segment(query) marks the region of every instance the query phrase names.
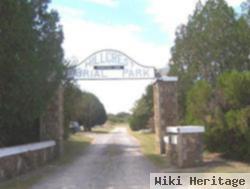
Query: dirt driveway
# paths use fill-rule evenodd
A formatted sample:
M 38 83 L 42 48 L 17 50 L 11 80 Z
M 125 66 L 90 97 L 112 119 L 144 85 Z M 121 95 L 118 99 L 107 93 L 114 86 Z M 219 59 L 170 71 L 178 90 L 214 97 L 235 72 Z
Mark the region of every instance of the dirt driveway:
M 157 172 L 157 168 L 143 156 L 140 151 L 140 147 L 136 140 L 128 134 L 126 128 L 119 127 L 121 128 L 115 128 L 111 133 L 94 135 L 95 136 L 95 140 L 93 144 L 89 146 L 86 153 L 70 165 L 53 174 L 37 183 L 32 189 L 149 189 L 149 172 Z

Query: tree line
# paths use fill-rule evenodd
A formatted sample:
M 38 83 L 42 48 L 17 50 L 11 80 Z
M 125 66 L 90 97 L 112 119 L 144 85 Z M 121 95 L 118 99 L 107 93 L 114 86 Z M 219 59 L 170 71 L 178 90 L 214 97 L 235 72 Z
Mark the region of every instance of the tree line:
M 206 148 L 211 151 L 223 152 L 227 157 L 249 161 L 250 153 L 250 68 L 250 0 L 243 2 L 241 6 L 241 10 L 236 11 L 223 0 L 209 0 L 204 3 L 198 2 L 192 15 L 190 15 L 187 23 L 177 27 L 174 45 L 171 49 L 171 58 L 169 62 L 170 68 L 169 75 L 178 76 L 178 101 L 179 125 L 202 125 L 206 126 L 205 139 Z M 149 119 L 153 115 L 152 94 L 148 87 L 147 91 L 135 104 L 130 122 L 130 126 L 133 130 L 137 130 L 145 128 Z
M 48 11 L 48 0 L 34 0 L 30 1 L 26 0 L 19 1 L 9 0 L 1 0 L 0 5 L 0 93 L 0 146 L 19 144 L 37 140 L 39 128 L 38 129 L 39 116 L 43 113 L 47 103 L 53 94 L 58 85 L 62 80 L 64 71 L 63 60 L 63 52 L 61 45 L 63 38 L 62 26 L 59 23 L 59 17 L 57 12 L 53 10 Z
M 67 82 L 69 83 L 65 84 L 64 91 L 64 119 L 65 117 L 64 126 L 64 137 L 67 138 L 69 134 L 69 125 L 70 121 L 76 121 L 81 125 L 83 125 L 85 131 L 91 131 L 91 128 L 97 125 L 101 125 L 105 123 L 107 119 L 107 115 L 104 106 L 100 101 L 94 94 L 87 92 L 83 91 L 75 84 L 71 82 Z
M 64 53 L 62 48 L 63 36 L 63 30 L 59 20 L 59 16 L 57 12 L 48 8 L 50 0 L 1 0 L 0 3 L 0 93 L 0 147 L 39 141 L 39 127 L 40 117 L 45 111 L 59 84 L 64 84 L 66 88 L 65 100 L 68 100 L 68 91 L 70 87 L 75 88 L 67 84 L 65 74 L 67 67 L 64 60 Z M 86 121 L 89 114 L 96 114 L 100 123 L 105 119 L 104 115 L 100 118 L 99 112 L 95 112 L 98 99 L 90 93 L 83 93 L 76 89 L 82 98 L 77 98 L 79 106 L 88 106 L 87 108 L 79 107 L 82 118 L 80 119 L 87 127 L 91 127 L 95 122 L 93 116 Z M 78 119 L 71 111 L 69 107 L 71 102 L 65 102 L 65 110 L 67 114 L 74 115 L 73 117 L 66 115 L 66 118 Z M 101 107 L 103 113 L 105 112 L 103 107 L 99 102 L 98 107 Z M 86 109 L 86 113 L 81 112 Z
M 180 124 L 201 124 L 206 126 L 206 148 L 212 151 L 220 151 L 231 157 L 245 160 L 249 160 L 250 154 L 249 146 L 250 142 L 250 103 L 249 99 L 250 93 L 250 12 L 250 0 L 243 3 L 241 12 L 237 12 L 223 0 L 209 0 L 204 4 L 200 2 L 196 5 L 194 13 L 190 16 L 187 24 L 181 26 L 177 28 L 175 43 L 171 50 L 170 75 L 177 75 L 179 79 L 178 87 L 179 115 Z
M 131 113 L 125 112 L 120 112 L 116 114 L 109 113 L 108 116 L 108 121 L 112 124 L 127 123 L 129 120 L 131 115 L 129 114 Z
M 154 86 L 150 85 L 146 87 L 145 95 L 144 93 L 141 98 L 135 102 L 135 104 L 133 108 L 132 109 L 132 114 L 129 119 L 129 125 L 132 130 L 136 130 L 145 129 L 149 127 L 148 124 L 151 117 L 152 119 L 153 115 L 153 87 Z

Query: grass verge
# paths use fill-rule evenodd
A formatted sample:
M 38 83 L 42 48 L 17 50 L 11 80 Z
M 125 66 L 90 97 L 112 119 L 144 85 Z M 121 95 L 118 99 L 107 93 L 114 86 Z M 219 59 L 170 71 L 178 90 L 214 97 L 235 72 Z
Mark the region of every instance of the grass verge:
M 141 148 L 142 153 L 157 166 L 160 167 L 168 167 L 169 164 L 168 163 L 166 158 L 158 153 L 156 149 L 155 134 L 153 133 L 143 133 L 136 131 L 132 131 L 129 127 L 128 129 L 129 133 L 133 136 L 140 142 Z
M 64 165 L 70 163 L 77 157 L 81 155 L 85 152 L 84 150 L 91 142 L 92 140 L 93 139 L 87 136 L 82 133 L 77 133 L 75 134 L 70 136 L 68 140 L 66 141 L 64 141 L 64 155 L 53 164 L 62 165 Z
M 81 133 L 76 133 L 78 134 L 73 135 L 72 134 L 68 140 L 64 142 L 64 155 L 59 159 L 58 159 L 43 167 L 39 168 L 39 170 L 35 170 L 30 173 L 10 180 L 4 183 L 0 184 L 0 189 L 29 189 L 36 183 L 40 180 L 44 178 L 54 171 L 55 171 L 57 167 L 66 165 L 72 162 L 78 156 L 83 154 L 87 146 L 91 143 L 92 139 Z
M 107 125 L 103 126 L 99 126 L 92 128 L 92 131 L 90 132 L 97 134 L 106 134 L 110 132 L 114 127 L 113 125 Z
M 250 164 L 236 161 L 228 160 L 218 157 L 217 158 L 218 154 L 206 152 L 204 154 L 204 165 L 199 167 L 195 167 L 182 169 L 170 169 L 174 172 L 200 172 L 221 173 L 226 173 L 230 172 L 239 173 L 250 173 Z M 132 130 L 128 128 L 129 133 L 133 136 L 139 141 L 141 145 L 141 149 L 144 155 L 150 159 L 155 165 L 161 168 L 165 169 L 169 171 L 168 169 L 170 166 L 165 156 L 161 156 L 156 150 L 157 149 L 155 145 L 155 134 L 151 133 L 143 133 L 135 131 L 130 131 Z

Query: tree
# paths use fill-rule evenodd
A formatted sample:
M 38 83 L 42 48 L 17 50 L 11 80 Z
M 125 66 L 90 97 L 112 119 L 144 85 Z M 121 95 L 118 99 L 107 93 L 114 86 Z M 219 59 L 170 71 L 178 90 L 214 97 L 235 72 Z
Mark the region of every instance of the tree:
M 243 10 L 242 14 L 236 14 L 232 8 L 228 6 L 224 0 L 208 0 L 204 5 L 200 2 L 196 5 L 196 9 L 186 25 L 180 26 L 177 30 L 175 43 L 171 51 L 172 55 L 170 70 L 170 75 L 175 75 L 179 76 L 178 92 L 181 121 L 185 124 L 204 124 L 206 127 L 205 139 L 207 150 L 222 152 L 235 158 L 247 160 L 249 159 L 250 152 L 248 147 L 250 143 L 250 139 L 249 107 L 250 103 L 249 98 L 250 93 L 249 88 L 250 83 L 249 74 L 246 70 L 250 70 L 250 58 L 249 54 L 250 50 L 250 32 L 249 15 L 250 11 L 249 0 L 242 5 Z
M 181 118 L 185 118 L 187 92 L 197 80 L 207 80 L 211 85 L 215 85 L 217 77 L 222 73 L 226 71 L 233 70 L 241 71 L 250 69 L 250 61 L 249 57 L 250 47 L 249 45 L 250 41 L 250 29 L 245 19 L 241 17 L 237 18 L 232 8 L 228 6 L 224 0 L 209 0 L 203 5 L 200 1 L 196 6 L 194 13 L 189 19 L 187 25 L 183 25 L 178 28 L 176 34 L 175 44 L 171 50 L 172 58 L 171 57 L 170 75 L 177 75 L 179 78 L 178 92 L 180 107 L 184 107 L 181 110 Z
M 250 86 L 249 88 L 250 80 L 250 72 L 242 72 L 232 71 L 230 72 L 226 72 L 219 77 L 218 79 L 217 86 L 217 90 L 221 91 L 221 98 L 223 102 L 224 103 L 220 103 L 224 110 L 225 111 L 227 111 L 231 109 L 239 109 L 243 108 L 248 105 L 250 105 L 250 97 L 249 99 L 250 93 Z
M 247 21 L 250 26 L 250 0 L 246 0 L 248 1 L 243 2 L 241 6 L 242 8 L 243 16 Z
M 91 131 L 91 128 L 96 125 L 101 125 L 105 123 L 107 119 L 106 111 L 103 105 L 97 97 L 91 93 L 81 91 L 77 85 L 71 82 L 69 82 L 65 84 L 64 91 L 64 115 L 65 121 L 64 119 L 65 124 L 64 129 L 66 131 L 64 137 L 67 138 L 69 134 L 69 122 L 72 121 L 77 121 L 82 125 L 84 126 L 85 131 Z
M 64 86 L 64 127 L 64 139 L 67 139 L 69 135 L 69 127 L 70 121 L 73 121 L 78 120 L 83 112 L 81 112 L 80 104 L 82 103 L 82 92 L 78 87 L 77 85 L 71 82 L 66 82 Z
M 209 115 L 211 110 L 209 108 L 209 102 L 211 101 L 212 93 L 212 89 L 208 82 L 199 80 L 201 81 L 197 81 L 192 88 L 188 91 L 187 98 L 187 106 L 186 104 L 187 109 L 186 118 L 186 122 L 194 124 L 204 124 L 207 122 L 210 115 Z
M 27 1 L 29 0 L 16 1 L 2 0 L 0 3 L 0 29 L 1 33 L 0 38 L 0 108 L 0 128 L 1 132 L 0 145 L 6 146 L 34 141 L 37 141 L 39 136 L 39 118 L 45 110 L 48 103 L 55 91 L 58 85 L 63 78 L 64 67 L 62 62 L 63 60 L 63 51 L 61 47 L 63 36 L 61 26 L 58 24 L 59 20 L 56 12 L 47 10 L 49 1 L 45 0 L 41 0 Z
M 96 125 L 101 125 L 105 123 L 107 119 L 107 117 L 105 109 L 103 105 L 96 96 L 90 93 L 86 92 L 84 92 L 82 97 L 82 101 L 85 103 L 82 103 L 82 110 L 83 114 L 81 116 L 79 120 L 80 123 L 84 125 L 84 129 L 87 131 L 91 131 L 91 128 Z
M 249 87 L 250 83 L 250 72 L 239 72 L 234 71 L 230 72 L 227 72 L 223 74 L 218 78 L 216 90 L 217 90 L 220 101 L 216 101 L 221 110 L 222 114 L 220 117 L 216 117 L 216 122 L 220 124 L 217 124 L 216 125 L 219 129 L 217 133 L 213 133 L 215 134 L 209 136 L 212 137 L 216 136 L 218 141 L 215 147 L 213 145 L 213 149 L 219 150 L 225 153 L 230 157 L 246 160 L 248 161 L 250 153 L 249 147 L 250 143 L 250 103 L 249 99 L 250 91 Z M 224 138 L 222 143 L 218 138 L 220 139 Z M 223 120 L 221 121 L 217 121 L 218 120 Z
M 129 123 L 132 130 L 139 130 L 147 127 L 147 124 L 149 120 L 153 115 L 153 89 L 152 85 L 149 85 L 146 89 L 146 94 L 145 94 L 136 102 L 134 107 L 132 110 L 132 114 L 129 120 Z
M 108 120 L 112 123 L 127 123 L 131 115 L 129 113 L 125 112 L 120 112 L 116 114 L 108 114 Z

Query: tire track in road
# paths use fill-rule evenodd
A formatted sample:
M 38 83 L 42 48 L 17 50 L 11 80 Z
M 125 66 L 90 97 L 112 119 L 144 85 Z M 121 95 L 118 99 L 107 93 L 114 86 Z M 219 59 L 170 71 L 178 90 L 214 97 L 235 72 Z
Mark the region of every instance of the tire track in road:
M 122 127 L 119 127 L 114 129 L 111 133 L 94 135 L 95 137 L 95 142 L 89 146 L 86 153 L 80 157 L 70 165 L 55 172 L 32 187 L 32 189 L 149 189 L 149 177 L 150 172 L 157 172 L 157 168 L 147 159 L 142 154 L 140 151 L 140 147 L 137 141 L 129 135 L 126 128 Z

